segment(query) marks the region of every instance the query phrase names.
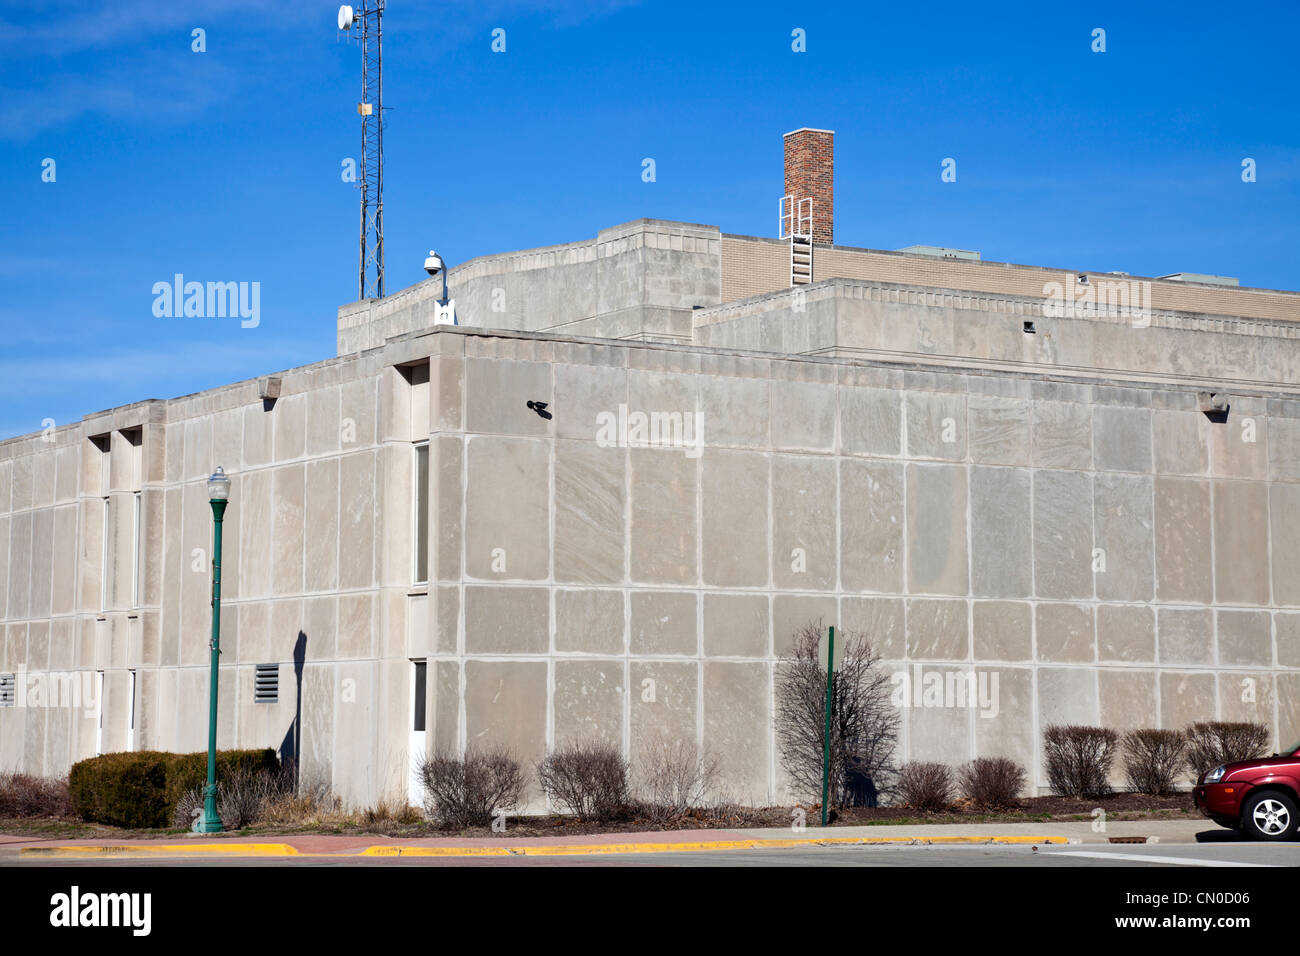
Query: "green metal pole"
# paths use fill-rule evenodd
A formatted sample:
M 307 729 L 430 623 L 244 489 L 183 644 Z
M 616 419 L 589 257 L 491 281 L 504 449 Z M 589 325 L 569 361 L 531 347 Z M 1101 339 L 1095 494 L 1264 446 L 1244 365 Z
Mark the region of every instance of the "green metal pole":
M 833 680 L 834 626 L 830 626 L 829 630 L 827 674 L 827 685 L 825 709 L 825 724 L 823 766 L 823 780 L 821 814 L 821 826 L 826 827 L 828 819 L 828 807 L 831 749 L 831 725 Z
M 220 592 L 222 543 L 222 526 L 227 500 L 210 499 L 214 521 L 214 546 L 212 596 L 212 615 L 209 728 L 208 747 L 207 782 L 204 792 L 204 807 L 203 818 L 199 832 L 214 833 L 223 831 L 222 822 L 217 811 L 216 756 L 216 745 L 218 702 L 218 668 L 219 662 Z

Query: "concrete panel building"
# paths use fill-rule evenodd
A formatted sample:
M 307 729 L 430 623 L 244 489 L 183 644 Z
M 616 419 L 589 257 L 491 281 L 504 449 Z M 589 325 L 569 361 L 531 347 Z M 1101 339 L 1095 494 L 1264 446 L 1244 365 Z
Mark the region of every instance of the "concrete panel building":
M 448 276 L 460 325 L 437 325 L 434 280 L 338 310 L 338 356 L 266 380 L 250 380 L 173 400 L 140 402 L 0 444 L 0 768 L 59 775 L 84 756 L 124 749 L 202 750 L 206 743 L 211 522 L 204 479 L 220 464 L 234 481 L 224 534 L 220 747 L 275 746 L 353 805 L 405 794 L 413 754 L 504 741 L 529 760 L 564 740 L 598 736 L 636 757 L 652 740 L 691 739 L 721 757 L 730 796 L 758 804 L 790 800 L 772 733 L 774 667 L 797 627 L 813 619 L 869 633 L 905 695 L 898 758 L 960 762 L 978 754 L 1015 757 L 1043 788 L 1040 731 L 1053 722 L 1175 728 L 1200 719 L 1258 719 L 1285 745 L 1300 736 L 1300 293 L 1177 277 L 1147 279 L 997 263 L 948 250 L 879 251 L 835 246 L 825 200 L 774 239 L 729 235 L 712 226 L 644 219 L 600 231 L 596 239 L 470 260 Z M 786 198 L 832 197 L 829 132 L 788 134 Z

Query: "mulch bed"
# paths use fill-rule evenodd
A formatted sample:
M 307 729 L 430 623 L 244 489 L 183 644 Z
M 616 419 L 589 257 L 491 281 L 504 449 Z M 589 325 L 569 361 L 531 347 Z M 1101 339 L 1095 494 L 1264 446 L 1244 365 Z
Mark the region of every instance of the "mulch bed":
M 836 821 L 836 825 L 866 825 L 896 821 L 940 823 L 1007 822 L 1058 822 L 1092 818 L 1096 809 L 1102 809 L 1109 819 L 1174 819 L 1198 816 L 1190 792 L 1161 797 L 1134 793 L 1115 793 L 1106 797 L 1086 799 L 1056 796 L 1045 796 L 1021 799 L 1015 807 L 999 811 L 981 811 L 969 806 L 956 805 L 947 812 L 927 814 L 900 807 L 872 808 L 848 808 L 842 811 Z
M 944 813 L 923 813 L 905 807 L 847 808 L 836 812 L 832 826 L 847 826 L 903 824 L 943 824 L 1013 822 L 1061 822 L 1079 819 L 1092 820 L 1094 809 L 1101 808 L 1110 820 L 1199 818 L 1190 793 L 1161 797 L 1119 792 L 1106 797 L 1088 800 L 1054 796 L 1021 799 L 1016 808 L 997 812 L 981 811 L 958 805 Z M 563 816 L 510 818 L 507 831 L 513 836 L 534 837 L 662 830 L 719 829 L 788 827 L 792 823 L 794 807 L 735 808 L 720 811 L 698 812 L 663 827 L 638 816 L 597 823 L 587 823 Z M 439 830 L 425 826 L 418 828 L 428 835 L 468 837 L 500 837 L 483 827 L 457 831 Z M 818 826 L 820 807 L 805 807 L 807 826 Z M 394 831 L 391 835 L 408 835 Z

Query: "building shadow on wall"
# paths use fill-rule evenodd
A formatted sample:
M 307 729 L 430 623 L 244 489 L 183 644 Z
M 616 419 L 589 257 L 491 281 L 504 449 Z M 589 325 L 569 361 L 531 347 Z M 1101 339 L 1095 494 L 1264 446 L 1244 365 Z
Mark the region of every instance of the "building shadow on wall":
M 300 630 L 294 647 L 295 705 L 294 718 L 279 748 L 281 763 L 291 775 L 294 791 L 298 790 L 300 779 L 300 763 L 302 739 L 301 731 L 302 715 L 303 677 L 305 659 L 306 633 Z

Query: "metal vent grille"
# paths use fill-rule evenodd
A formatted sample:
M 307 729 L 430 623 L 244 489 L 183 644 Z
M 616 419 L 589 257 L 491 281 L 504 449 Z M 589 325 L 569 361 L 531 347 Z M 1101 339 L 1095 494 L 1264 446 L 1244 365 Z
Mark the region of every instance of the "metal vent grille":
M 279 664 L 257 664 L 255 670 L 255 703 L 274 703 L 278 701 Z
M 0 674 L 0 707 L 8 707 L 15 706 L 15 699 L 16 683 L 15 674 L 11 673 L 7 674 Z

